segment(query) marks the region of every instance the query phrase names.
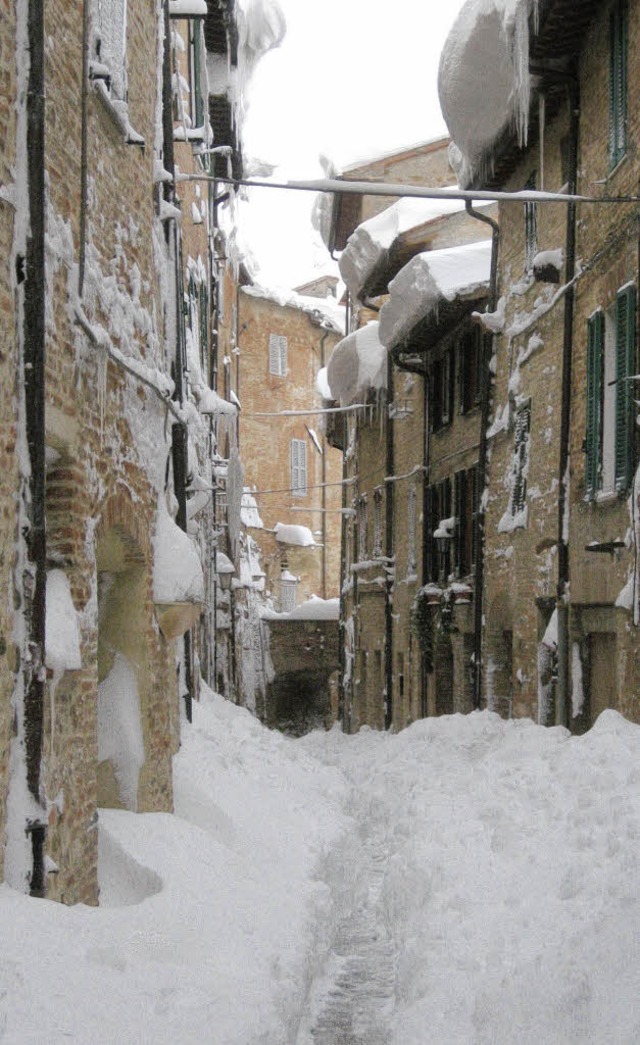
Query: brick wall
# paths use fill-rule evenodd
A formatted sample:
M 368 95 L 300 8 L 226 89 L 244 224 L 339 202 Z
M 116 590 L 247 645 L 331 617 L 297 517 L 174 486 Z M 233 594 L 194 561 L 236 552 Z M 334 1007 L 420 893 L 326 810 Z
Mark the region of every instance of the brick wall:
M 14 231 L 14 212 L 12 204 L 2 198 L 2 188 L 12 186 L 12 169 L 15 158 L 15 37 L 14 4 L 9 0 L 0 1 L 0 140 L 3 144 L 0 154 L 0 382 L 3 392 L 0 403 L 0 879 L 3 869 L 5 818 L 5 799 L 7 786 L 8 752 L 12 727 L 12 711 L 13 671 L 17 668 L 13 646 L 13 583 L 14 549 L 16 532 L 15 493 L 17 486 L 17 461 L 15 453 L 15 391 L 16 357 L 14 307 L 12 284 L 11 259 Z
M 321 416 L 312 414 L 292 417 L 259 417 L 255 414 L 321 409 L 322 401 L 314 389 L 318 371 L 327 361 L 341 335 L 318 328 L 302 310 L 240 292 L 239 297 L 239 335 L 238 380 L 235 385 L 242 407 L 240 418 L 240 448 L 247 486 L 255 488 L 259 511 L 266 531 L 273 530 L 277 523 L 305 526 L 311 530 L 319 547 L 311 550 L 277 544 L 269 534 L 256 530 L 251 532 L 261 545 L 270 588 L 277 598 L 281 562 L 287 558 L 289 571 L 301 577 L 298 595 L 299 602 L 313 594 L 330 599 L 338 595 L 340 562 L 341 455 L 324 440 Z M 301 440 L 306 446 L 307 476 L 307 495 L 291 495 L 291 439 Z M 269 372 L 269 338 L 272 333 L 287 338 L 287 376 L 277 376 Z M 323 452 L 319 451 L 309 430 L 314 431 Z M 329 484 L 323 492 L 322 483 Z

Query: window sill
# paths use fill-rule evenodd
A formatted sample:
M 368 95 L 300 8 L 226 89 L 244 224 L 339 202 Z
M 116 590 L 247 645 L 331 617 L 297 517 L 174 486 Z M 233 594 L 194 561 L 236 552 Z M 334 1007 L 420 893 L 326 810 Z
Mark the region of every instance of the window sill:
M 123 135 L 125 144 L 145 148 L 145 139 L 133 129 L 129 121 L 128 107 L 126 102 L 112 97 L 109 89 L 104 79 L 98 78 L 92 80 L 93 88 L 95 92 L 114 125 Z
M 620 169 L 625 165 L 628 159 L 629 155 L 628 150 L 616 163 L 608 172 L 605 179 L 605 184 L 609 185 L 608 184 L 611 179 L 615 178 Z
M 623 492 L 618 492 L 614 490 L 599 491 L 594 495 L 586 495 L 584 501 L 589 504 L 604 507 L 615 504 L 624 499 L 627 495 Z

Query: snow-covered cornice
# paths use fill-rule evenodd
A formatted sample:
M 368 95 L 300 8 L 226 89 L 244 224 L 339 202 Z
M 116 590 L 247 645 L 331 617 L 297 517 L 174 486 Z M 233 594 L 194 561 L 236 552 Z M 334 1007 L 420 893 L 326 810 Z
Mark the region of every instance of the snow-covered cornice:
M 418 323 L 435 313 L 442 302 L 452 302 L 458 298 L 470 297 L 489 286 L 492 244 L 491 239 L 446 249 L 422 253 L 413 258 L 389 284 L 389 298 L 380 311 L 380 340 L 387 349 L 392 349 L 407 337 Z
M 329 361 L 327 369 L 327 377 L 332 399 L 339 402 L 344 407 L 362 400 L 370 390 L 380 390 L 387 387 L 387 352 L 379 337 L 379 321 L 373 321 L 351 333 L 336 345 Z
M 441 108 L 453 141 L 450 147 L 450 158 L 460 185 L 466 187 L 490 165 L 492 149 L 501 136 L 511 127 L 516 130 L 521 143 L 525 144 L 530 101 L 529 48 L 529 22 L 531 14 L 537 12 L 538 0 L 467 0 L 452 27 L 441 54 L 438 81 Z

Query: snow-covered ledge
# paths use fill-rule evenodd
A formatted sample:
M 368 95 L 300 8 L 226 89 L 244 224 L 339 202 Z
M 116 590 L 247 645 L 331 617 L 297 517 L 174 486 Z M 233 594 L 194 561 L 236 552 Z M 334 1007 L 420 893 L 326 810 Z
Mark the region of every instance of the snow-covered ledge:
M 490 239 L 450 248 L 422 253 L 414 257 L 389 284 L 389 297 L 381 309 L 379 324 L 380 340 L 390 350 L 406 338 L 417 324 L 432 314 L 437 314 L 438 306 L 444 302 L 451 302 L 460 297 L 470 296 L 489 284 L 492 245 Z
M 172 640 L 183 634 L 196 623 L 200 616 L 204 600 L 204 577 L 199 554 L 193 541 L 173 522 L 161 498 L 156 515 L 156 526 L 153 544 L 154 553 L 153 587 L 155 612 L 161 631 L 167 640 Z
M 515 129 L 522 145 L 526 140 L 531 85 L 528 64 L 530 14 L 537 9 L 538 0 L 467 0 L 454 22 L 441 53 L 438 81 L 441 109 L 452 139 L 449 155 L 460 186 L 466 187 L 490 165 L 493 147 L 503 133 L 511 127 Z
M 378 391 L 387 387 L 387 353 L 379 338 L 379 321 L 372 321 L 348 335 L 336 345 L 329 361 L 327 372 L 327 377 L 332 399 L 338 401 L 344 407 L 362 400 L 370 390 Z

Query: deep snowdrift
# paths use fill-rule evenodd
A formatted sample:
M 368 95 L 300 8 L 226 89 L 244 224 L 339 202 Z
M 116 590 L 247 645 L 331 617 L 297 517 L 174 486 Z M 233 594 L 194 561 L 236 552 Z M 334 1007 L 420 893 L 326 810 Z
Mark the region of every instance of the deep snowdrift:
M 5 886 L 0 889 L 0 928 L 3 944 L 0 1026 L 8 1045 L 49 1042 L 247 1045 L 311 1045 L 313 1028 L 333 996 L 332 970 L 346 967 L 335 948 L 361 948 L 360 931 L 366 914 L 368 975 L 384 1004 L 385 1034 L 396 1045 L 483 1043 L 634 1043 L 640 1039 L 640 902 L 637 888 L 640 827 L 640 728 L 607 711 L 584 738 L 482 713 L 419 722 L 397 736 L 364 730 L 354 737 L 317 732 L 297 742 L 266 730 L 247 713 L 215 697 L 198 706 L 175 763 L 176 815 L 105 811 L 100 819 L 103 909 L 70 908 L 27 898 Z

